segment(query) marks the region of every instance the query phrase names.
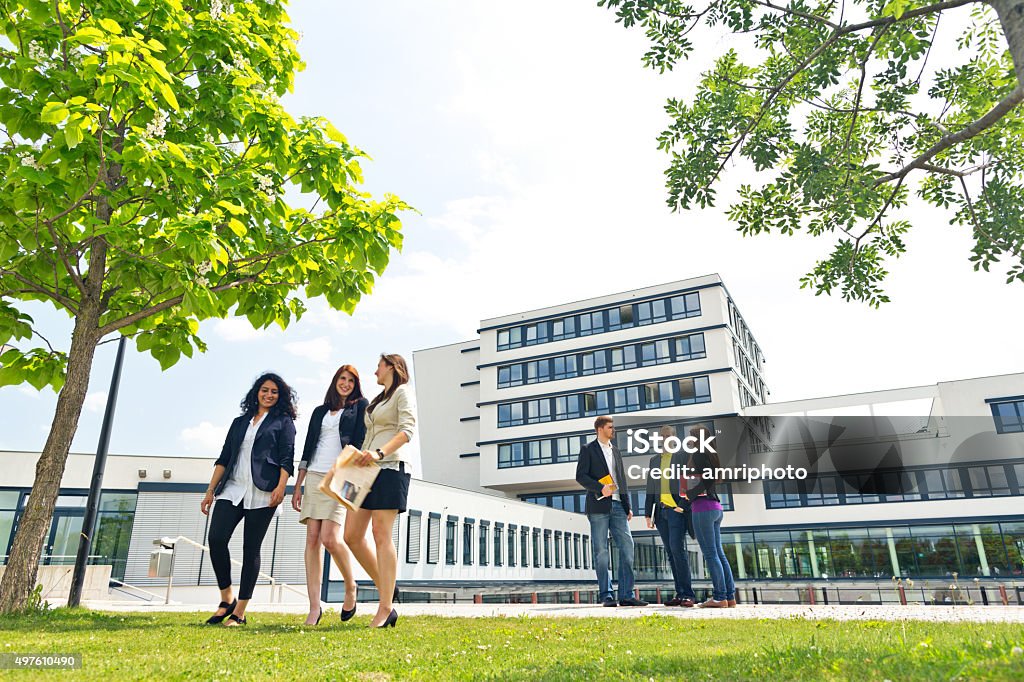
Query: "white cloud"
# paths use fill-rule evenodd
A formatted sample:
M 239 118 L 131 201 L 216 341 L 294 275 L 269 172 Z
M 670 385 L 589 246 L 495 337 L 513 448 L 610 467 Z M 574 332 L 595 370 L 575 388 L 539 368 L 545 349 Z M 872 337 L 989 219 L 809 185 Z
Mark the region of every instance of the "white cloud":
M 19 392 L 26 396 L 37 400 L 40 396 L 40 392 L 30 385 L 26 383 L 27 384 L 21 384 L 16 387 Z
M 316 338 L 304 341 L 291 342 L 284 344 L 284 349 L 291 354 L 321 364 L 326 364 L 330 362 L 333 351 L 332 345 L 330 339 L 324 335 Z
M 179 440 L 183 442 L 187 451 L 213 455 L 218 454 L 223 444 L 227 430 L 227 426 L 215 425 L 208 421 L 204 421 L 197 425 L 182 429 L 179 435 Z
M 214 324 L 214 331 L 217 335 L 226 340 L 232 342 L 245 342 L 263 338 L 273 333 L 278 328 L 272 327 L 265 329 L 255 329 L 245 317 L 230 317 L 223 319 L 218 319 Z
M 95 413 L 102 413 L 106 406 L 108 393 L 104 391 L 88 393 L 85 399 L 84 406 L 88 411 Z

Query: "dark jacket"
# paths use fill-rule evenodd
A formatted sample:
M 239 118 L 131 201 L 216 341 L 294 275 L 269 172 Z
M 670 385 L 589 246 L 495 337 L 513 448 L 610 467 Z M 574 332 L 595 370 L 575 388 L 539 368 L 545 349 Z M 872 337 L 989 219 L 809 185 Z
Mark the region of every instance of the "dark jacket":
M 644 516 L 653 519 L 656 508 L 661 505 L 660 499 L 662 479 L 654 477 L 648 474 L 646 485 L 646 495 Z M 669 488 L 676 505 L 686 512 L 690 512 L 690 503 L 681 492 L 685 486 L 685 482 L 677 478 L 669 479 Z M 672 455 L 671 464 L 674 476 L 680 474 L 688 456 L 681 451 Z M 649 461 L 649 471 L 661 468 L 661 453 L 655 453 Z
M 702 475 L 705 468 L 713 467 L 709 457 L 706 453 L 696 451 L 693 455 L 690 465 L 696 472 L 696 474 L 699 478 L 695 481 L 691 481 L 686 490 L 686 497 L 691 502 L 695 501 L 700 495 L 705 494 L 705 499 L 720 501 L 716 493 L 716 481 L 712 479 L 704 479 Z
M 362 448 L 366 430 L 364 417 L 368 402 L 365 398 L 361 398 L 353 404 L 343 408 L 339 421 L 340 443 L 339 452 L 346 446 L 350 444 L 357 448 Z M 306 435 L 301 459 L 298 466 L 299 470 L 306 469 L 315 454 L 319 440 L 324 415 L 328 412 L 328 405 L 321 405 L 313 410 Z
M 280 470 L 285 470 L 290 476 L 293 472 L 295 429 L 293 421 L 286 413 L 271 413 L 265 415 L 258 427 L 252 451 L 251 462 L 253 483 L 258 489 L 268 492 L 273 491 L 280 481 Z M 224 466 L 226 471 L 219 481 L 214 494 L 220 494 L 233 472 L 246 431 L 253 415 L 248 414 L 237 417 L 231 424 L 221 453 L 215 464 Z
M 577 482 L 587 490 L 585 509 L 586 514 L 606 514 L 611 512 L 612 497 L 598 499 L 604 484 L 598 481 L 609 474 L 605 458 L 597 438 L 582 448 L 578 460 L 576 475 Z M 614 464 L 616 471 L 614 475 L 623 508 L 628 515 L 631 511 L 628 486 L 621 454 L 618 448 L 612 443 Z

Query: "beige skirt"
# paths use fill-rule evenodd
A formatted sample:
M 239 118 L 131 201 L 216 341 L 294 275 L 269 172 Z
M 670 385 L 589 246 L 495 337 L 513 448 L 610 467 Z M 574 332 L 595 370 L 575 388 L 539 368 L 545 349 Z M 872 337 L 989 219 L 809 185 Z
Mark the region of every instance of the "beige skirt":
M 345 516 L 345 507 L 329 496 L 319 490 L 319 486 L 325 475 L 308 470 L 304 482 L 304 490 L 301 503 L 300 522 L 305 524 L 307 519 L 322 520 L 330 520 L 343 527 Z

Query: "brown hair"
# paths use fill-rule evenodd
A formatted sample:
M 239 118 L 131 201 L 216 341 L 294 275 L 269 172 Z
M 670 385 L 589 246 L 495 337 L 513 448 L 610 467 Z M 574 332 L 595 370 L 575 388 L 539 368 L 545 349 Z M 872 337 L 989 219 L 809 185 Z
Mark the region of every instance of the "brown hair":
M 332 412 L 354 404 L 363 398 L 359 375 L 356 369 L 352 365 L 345 364 L 338 368 L 332 379 L 325 396 L 324 403 Z M 338 380 L 343 372 L 348 372 L 354 377 L 354 386 L 346 401 L 342 404 L 342 399 L 336 388 Z
M 401 385 L 406 384 L 409 380 L 409 374 L 406 362 L 402 356 L 398 354 L 381 354 L 380 359 L 395 371 L 392 385 L 384 390 L 374 398 L 368 406 L 367 411 L 372 413 L 373 410 L 378 404 L 387 400 L 394 394 Z
M 613 422 L 613 418 L 609 416 L 598 416 L 594 423 L 595 430 L 601 429 L 608 424 Z
M 705 467 L 714 470 L 721 468 L 720 457 L 716 451 L 711 451 L 705 452 L 701 450 L 692 454 L 689 460 L 689 464 L 694 464 L 697 456 L 702 454 L 706 459 Z M 710 429 L 705 426 L 696 426 L 689 430 L 690 435 L 695 437 L 699 440 L 703 433 L 710 433 Z M 717 478 L 710 479 L 718 482 L 721 480 Z

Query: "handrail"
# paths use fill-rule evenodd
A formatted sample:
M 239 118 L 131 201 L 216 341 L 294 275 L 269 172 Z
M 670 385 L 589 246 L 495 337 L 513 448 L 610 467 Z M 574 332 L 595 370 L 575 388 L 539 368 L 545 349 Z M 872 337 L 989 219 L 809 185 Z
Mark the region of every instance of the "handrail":
M 178 536 L 173 538 L 165 537 L 155 540 L 153 544 L 158 544 L 162 547 L 171 549 L 172 553 L 165 602 L 167 604 L 171 603 L 170 597 L 173 582 L 174 556 L 178 542 L 184 542 L 206 552 L 210 552 L 209 547 L 184 536 Z M 278 580 L 271 575 L 260 571 L 257 575 L 270 581 L 271 595 L 275 602 L 280 602 L 283 588 L 306 598 L 306 593 Z M 231 563 L 238 566 L 243 566 L 242 562 L 236 559 L 230 559 Z M 277 589 L 277 596 L 274 600 L 274 593 Z

